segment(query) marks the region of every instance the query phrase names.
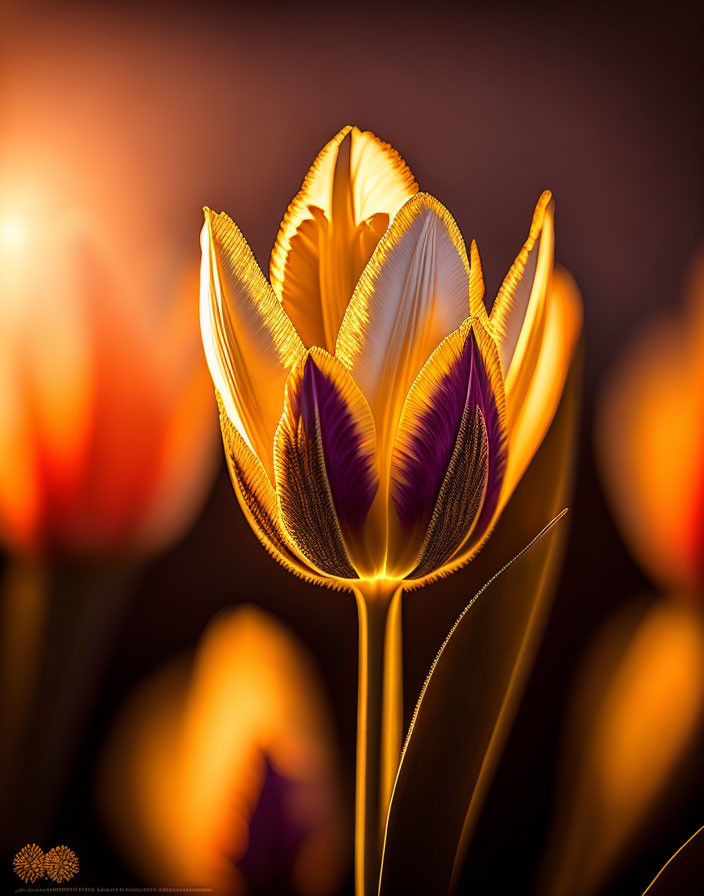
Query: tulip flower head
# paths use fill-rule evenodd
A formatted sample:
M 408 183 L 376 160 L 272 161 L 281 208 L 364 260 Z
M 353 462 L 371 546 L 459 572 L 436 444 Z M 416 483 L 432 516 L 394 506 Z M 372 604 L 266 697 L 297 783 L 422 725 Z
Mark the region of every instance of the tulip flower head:
M 479 551 L 544 436 L 559 401 L 580 325 L 580 310 L 573 282 L 553 265 L 553 206 L 549 192 L 540 197 L 526 242 L 502 285 L 490 315 L 484 306 L 481 264 L 475 242 L 469 252 L 451 215 L 435 198 L 419 191 L 412 174 L 397 152 L 368 132 L 347 126 L 322 149 L 285 216 L 272 253 L 268 283 L 241 233 L 229 217 L 206 209 L 202 234 L 201 323 L 205 351 L 218 396 L 224 444 L 235 489 L 250 524 L 269 551 L 290 570 L 310 580 L 333 587 L 353 587 L 358 580 L 392 580 L 412 589 L 461 567 Z

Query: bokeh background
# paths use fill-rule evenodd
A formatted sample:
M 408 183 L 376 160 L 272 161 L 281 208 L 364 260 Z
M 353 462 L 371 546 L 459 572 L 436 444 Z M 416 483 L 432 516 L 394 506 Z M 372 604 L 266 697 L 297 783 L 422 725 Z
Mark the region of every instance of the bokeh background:
M 624 545 L 606 503 L 595 464 L 593 423 L 596 400 L 623 346 L 654 313 L 678 306 L 689 264 L 704 239 L 704 14 L 701 7 L 669 4 L 664 8 L 519 4 L 369 6 L 188 4 L 5 3 L 0 22 L 0 186 L 4 196 L 26 184 L 97 219 L 133 296 L 153 296 L 170 272 L 179 278 L 198 265 L 202 205 L 225 210 L 238 222 L 264 269 L 282 215 L 316 153 L 346 122 L 372 130 L 400 150 L 422 187 L 448 205 L 467 241 L 478 239 L 489 296 L 494 294 L 524 240 L 535 201 L 545 187 L 556 199 L 556 256 L 574 275 L 584 297 L 585 384 L 575 492 L 565 566 L 542 646 L 469 854 L 460 892 L 530 892 L 535 885 L 554 802 L 560 739 L 579 662 L 604 620 L 634 595 L 655 590 Z M 140 568 L 124 611 L 114 620 L 112 645 L 62 789 L 49 840 L 70 843 L 81 858 L 81 885 L 140 884 L 108 836 L 94 799 L 97 761 L 118 707 L 141 678 L 179 651 L 194 645 L 217 610 L 248 601 L 271 611 L 301 638 L 316 660 L 334 716 L 344 790 L 351 813 L 353 795 L 357 624 L 352 598 L 303 584 L 273 563 L 248 529 L 222 464 L 197 521 L 178 543 Z M 480 583 L 471 569 L 407 598 L 404 608 L 408 717 L 430 661 L 458 613 Z M 605 893 L 640 893 L 668 857 L 704 820 L 704 780 L 690 776 L 672 812 L 662 817 L 613 876 Z

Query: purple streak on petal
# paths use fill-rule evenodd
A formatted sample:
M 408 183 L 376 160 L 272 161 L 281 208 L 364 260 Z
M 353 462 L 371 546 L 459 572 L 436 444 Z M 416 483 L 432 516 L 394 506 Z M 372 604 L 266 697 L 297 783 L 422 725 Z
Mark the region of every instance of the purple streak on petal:
M 360 435 L 353 415 L 334 383 L 320 370 L 309 354 L 305 364 L 302 379 L 299 406 L 307 437 L 311 439 L 316 438 L 316 420 L 320 421 L 320 432 L 327 475 L 336 511 L 341 525 L 357 530 L 363 524 L 373 501 L 377 488 L 369 458 L 363 452 Z
M 398 481 L 393 492 L 394 503 L 401 522 L 410 528 L 418 522 L 427 520 L 432 513 L 451 458 L 465 409 L 479 407 L 485 419 L 488 439 L 489 465 L 487 493 L 480 515 L 480 522 L 488 504 L 495 506 L 505 464 L 504 436 L 501 430 L 496 402 L 482 356 L 473 331 L 469 332 L 459 356 L 437 386 L 431 398 L 431 403 L 418 421 L 405 461 L 402 480 Z
M 479 407 L 484 417 L 488 439 L 488 465 L 487 488 L 483 504 L 474 529 L 473 540 L 481 536 L 490 522 L 497 505 L 506 465 L 506 438 L 501 426 L 496 399 L 476 340 L 472 331 L 471 338 L 474 349 L 476 375 L 471 379 L 468 400 Z
M 452 454 L 467 396 L 467 385 L 470 373 L 471 361 L 466 342 L 461 354 L 438 385 L 432 397 L 432 403 L 423 414 L 418 422 L 405 460 L 402 479 L 398 481 L 391 493 L 400 521 L 410 529 L 419 521 L 426 521 L 431 515 Z

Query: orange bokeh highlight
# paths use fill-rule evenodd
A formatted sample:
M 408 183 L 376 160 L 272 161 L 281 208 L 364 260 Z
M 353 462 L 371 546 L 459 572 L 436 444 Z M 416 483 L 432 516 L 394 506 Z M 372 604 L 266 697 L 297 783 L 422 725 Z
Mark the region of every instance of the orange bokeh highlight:
M 588 651 L 575 688 L 563 756 L 563 779 L 540 891 L 550 896 L 588 896 L 598 893 L 631 852 L 643 845 L 651 820 L 666 816 L 678 799 L 677 781 L 695 762 L 704 719 L 704 615 L 701 600 L 704 577 L 704 255 L 693 266 L 684 314 L 670 315 L 650 324 L 627 349 L 606 387 L 596 418 L 596 446 L 606 493 L 622 533 L 637 560 L 665 592 L 647 607 L 642 601 L 626 606 L 607 622 Z
M 540 891 L 550 896 L 584 896 L 599 892 L 607 877 L 632 848 L 645 823 L 658 806 L 662 808 L 668 791 L 687 756 L 691 756 L 704 716 L 704 621 L 698 611 L 680 600 L 660 599 L 644 610 L 642 606 L 630 606 L 610 621 L 590 648 L 574 692 L 565 750 L 561 799 L 555 821 L 547 877 Z
M 637 559 L 659 584 L 688 590 L 701 588 L 704 581 L 704 255 L 694 264 L 684 314 L 662 318 L 651 325 L 625 354 L 605 393 L 597 422 L 597 446 L 603 478 L 618 523 Z

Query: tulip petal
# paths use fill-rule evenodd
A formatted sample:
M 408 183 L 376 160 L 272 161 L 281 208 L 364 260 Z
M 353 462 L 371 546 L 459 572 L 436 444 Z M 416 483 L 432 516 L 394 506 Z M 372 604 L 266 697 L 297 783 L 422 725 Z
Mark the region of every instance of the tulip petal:
M 304 349 L 296 331 L 263 275 L 239 229 L 226 214 L 216 214 L 205 208 L 205 222 L 201 236 L 202 259 L 201 274 L 201 326 L 206 356 L 217 391 L 221 394 L 228 416 L 250 448 L 256 453 L 273 483 L 273 442 L 281 411 L 286 380 L 291 368 Z
M 489 318 L 484 301 L 485 286 L 483 276 L 482 266 L 477 244 L 475 240 L 473 240 L 470 247 L 470 272 L 469 279 L 470 307 L 471 315 L 477 318 L 485 328 L 489 329 Z
M 374 249 L 397 211 L 418 189 L 412 174 L 396 151 L 369 132 L 348 125 L 330 141 L 319 154 L 285 215 L 271 256 L 270 275 L 273 288 L 307 347 L 316 345 L 333 352 L 338 330 L 358 279 Z
M 213 412 L 215 406 L 211 377 L 206 363 L 198 330 L 198 307 L 194 305 L 193 296 L 198 292 L 198 269 L 194 264 L 183 281 L 167 314 L 158 320 L 158 344 L 153 346 L 157 354 L 157 374 L 162 384 L 166 414 L 163 427 L 160 470 L 155 482 L 151 504 L 137 533 L 140 544 L 146 545 L 149 551 L 155 551 L 174 541 L 186 528 L 187 523 L 195 518 L 197 510 L 203 503 L 220 459 L 219 430 Z
M 222 435 L 229 472 L 241 507 L 249 524 L 259 540 L 269 553 L 288 570 L 308 581 L 329 586 L 331 581 L 321 576 L 299 557 L 291 544 L 281 523 L 275 493 L 261 462 L 247 445 L 234 424 L 230 420 L 218 393 Z
M 374 427 L 368 404 L 349 373 L 339 361 L 320 348 L 314 348 L 294 367 L 287 384 L 284 411 L 276 437 L 275 454 L 276 482 L 282 520 L 291 537 L 305 556 L 320 569 L 339 578 L 357 578 L 357 572 L 352 564 L 361 540 L 363 527 L 378 487 Z
M 425 534 L 413 577 L 426 575 L 443 565 L 465 540 L 478 519 L 486 517 L 483 508 L 486 504 L 489 518 L 495 508 L 504 467 L 506 450 L 503 426 L 503 385 L 498 357 L 492 340 L 479 324 L 467 319 L 460 328 L 445 339 L 431 357 L 412 386 L 404 407 L 392 455 L 391 470 L 391 495 L 407 541 L 409 531 L 418 530 Z
M 433 615 L 443 617 L 436 631 L 438 643 L 467 601 L 463 595 L 480 593 L 453 629 L 431 669 L 408 734 L 394 788 L 387 820 L 380 896 L 410 893 L 447 893 L 450 880 L 462 869 L 468 845 L 519 702 L 543 630 L 562 559 L 567 520 L 555 523 L 555 518 L 568 502 L 573 476 L 580 368 L 574 363 L 558 412 L 539 451 L 481 555 L 462 574 L 458 601 L 458 577 L 437 582 L 423 601 L 424 635 L 416 645 L 426 642 L 428 661 L 434 656 Z M 433 580 L 429 577 L 404 583 L 404 590 L 415 589 Z
M 520 374 L 522 368 L 531 367 L 530 358 L 542 327 L 545 301 L 553 268 L 554 246 L 553 210 L 551 193 L 547 190 L 541 195 L 535 210 L 528 238 L 506 277 L 500 289 L 491 312 L 490 321 L 493 333 L 498 341 L 501 360 L 508 391 L 513 378 Z
M 510 448 L 500 506 L 506 503 L 542 441 L 552 421 L 561 398 L 582 325 L 582 305 L 578 288 L 567 271 L 558 267 L 554 273 L 546 302 L 544 323 L 529 376 L 506 383 L 506 413 Z
M 447 210 L 430 195 L 419 193 L 404 205 L 381 241 L 360 279 L 343 321 L 337 341 L 336 354 L 348 368 L 370 404 L 375 423 L 383 481 L 388 481 L 391 449 L 405 399 L 413 382 L 431 354 L 443 339 L 459 327 L 467 316 L 469 307 L 469 264 L 461 234 Z

